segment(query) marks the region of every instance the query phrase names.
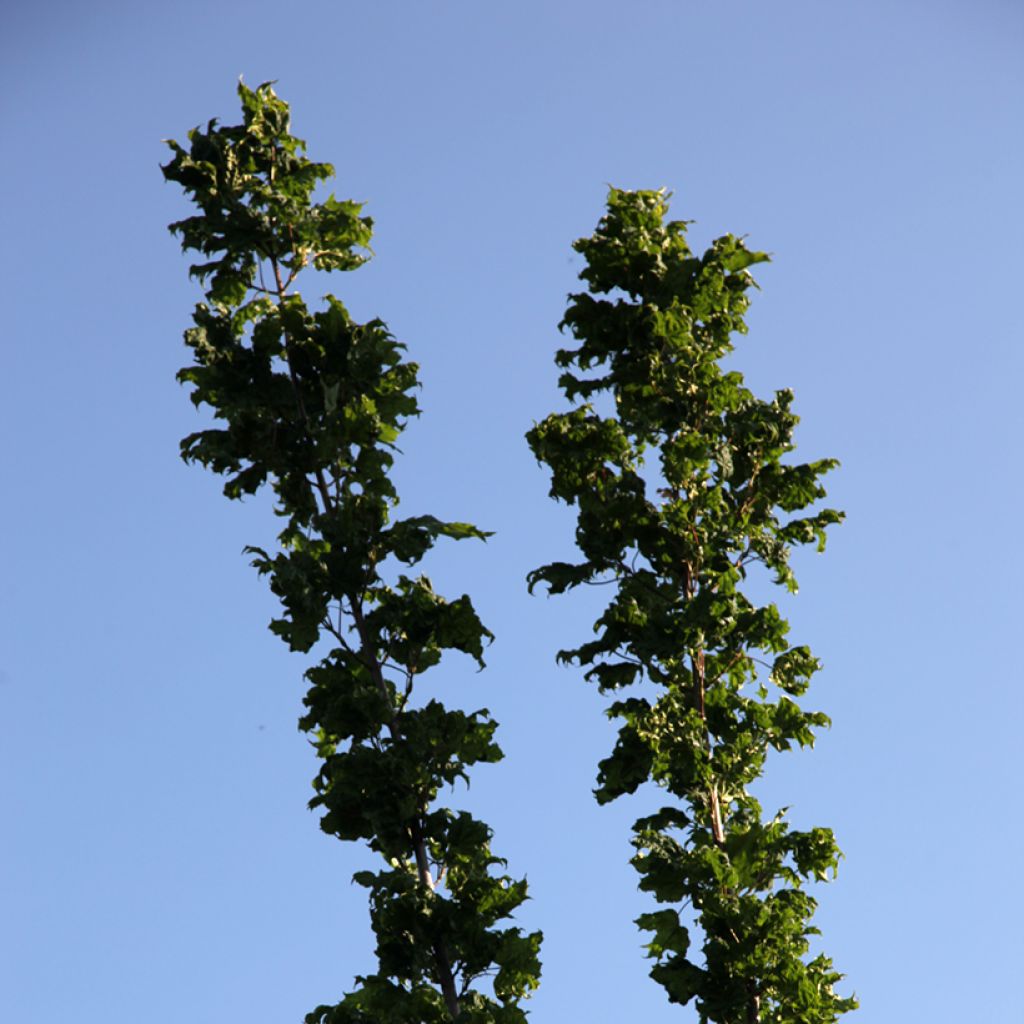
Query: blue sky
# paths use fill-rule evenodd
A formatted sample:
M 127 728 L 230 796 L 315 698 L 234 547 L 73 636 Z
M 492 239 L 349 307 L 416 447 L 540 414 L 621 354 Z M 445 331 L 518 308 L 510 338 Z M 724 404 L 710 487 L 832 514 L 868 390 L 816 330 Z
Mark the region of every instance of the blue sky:
M 797 825 L 832 825 L 847 855 L 837 883 L 818 889 L 823 944 L 862 1001 L 861 1022 L 1011 1020 L 1019 1013 L 1021 804 L 1017 782 L 1022 708 L 1019 654 L 1021 355 L 1024 9 L 1009 0 L 732 4 L 706 2 L 336 3 L 175 3 L 9 4 L 0 49 L 3 329 L 0 712 L 0 1019 L 37 1024 L 287 1022 L 340 995 L 372 960 L 363 893 L 348 882 L 366 856 L 323 836 L 305 805 L 315 761 L 296 725 L 304 664 L 264 629 L 275 606 L 240 551 L 274 536 L 267 502 L 226 503 L 214 478 L 178 462 L 177 442 L 197 420 L 173 373 L 187 358 L 180 339 L 198 292 L 166 227 L 186 206 L 161 176 L 162 142 L 213 116 L 236 121 L 235 82 L 275 79 L 314 158 L 336 163 L 338 195 L 366 200 L 377 225 L 373 263 L 330 284 L 360 319 L 381 315 L 422 366 L 424 416 L 407 431 L 398 477 L 405 510 L 474 521 L 497 534 L 487 545 L 442 547 L 428 569 L 445 592 L 469 591 L 497 637 L 482 675 L 456 662 L 435 676 L 443 699 L 495 712 L 507 760 L 478 770 L 465 802 L 496 828 L 495 848 L 532 881 L 523 923 L 546 931 L 544 984 L 532 1003 L 533 1021 L 693 1021 L 649 980 L 632 918 L 649 907 L 628 864 L 628 827 L 644 801 L 598 809 L 590 797 L 596 763 L 612 742 L 599 696 L 552 656 L 588 631 L 597 599 L 527 597 L 522 579 L 538 563 L 572 556 L 572 514 L 554 505 L 521 434 L 559 404 L 552 361 L 558 321 L 580 266 L 569 245 L 599 220 L 607 185 L 669 188 L 697 246 L 728 230 L 773 253 L 734 361 L 757 392 L 794 388 L 802 457 L 840 457 L 829 498 L 849 515 L 824 557 L 799 555 L 800 597 L 783 603 L 794 633 L 826 661 L 810 698 L 835 720 L 814 751 L 773 758 L 763 789 L 766 804 L 789 805 Z

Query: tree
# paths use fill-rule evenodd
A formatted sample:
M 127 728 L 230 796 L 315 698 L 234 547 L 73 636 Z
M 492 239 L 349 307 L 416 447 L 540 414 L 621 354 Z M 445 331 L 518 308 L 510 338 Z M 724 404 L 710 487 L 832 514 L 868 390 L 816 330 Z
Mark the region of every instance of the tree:
M 532 451 L 551 471 L 551 496 L 578 509 L 576 537 L 581 561 L 552 563 L 533 571 L 528 582 L 558 594 L 581 585 L 608 583 L 614 596 L 594 626 L 596 638 L 559 654 L 561 661 L 579 663 L 604 695 L 633 686 L 641 695 L 614 700 L 606 713 L 622 723 L 614 750 L 599 766 L 597 801 L 608 803 L 653 781 L 672 801 L 635 822 L 633 842 L 640 887 L 665 906 L 636 920 L 650 938 L 651 973 L 675 1003 L 695 1001 L 701 1020 L 728 1024 L 825 1024 L 857 1004 L 833 992 L 839 975 L 824 954 L 807 959 L 815 902 L 803 886 L 836 870 L 840 852 L 829 828 L 794 831 L 780 811 L 766 819 L 749 786 L 760 776 L 769 750 L 809 745 L 828 717 L 797 705 L 819 665 L 808 647 L 787 642 L 788 626 L 774 603 L 758 606 L 741 589 L 756 564 L 791 592 L 797 590 L 788 555 L 793 544 L 825 543 L 825 530 L 842 518 L 831 508 L 792 518 L 825 496 L 819 478 L 837 464 L 831 458 L 803 464 L 787 462 L 797 419 L 789 390 L 762 401 L 744 387 L 742 374 L 721 367 L 735 333 L 744 333 L 751 265 L 769 259 L 728 234 L 697 258 L 686 243 L 686 222 L 667 221 L 665 192 L 611 190 L 606 213 L 593 236 L 576 242 L 588 291 L 572 295 L 562 324 L 578 345 L 555 356 L 570 411 L 551 415 L 527 434 Z M 702 964 L 690 957 L 690 932 L 679 912 L 689 903 L 702 939 Z
M 840 976 L 823 954 L 807 959 L 814 901 L 804 883 L 835 871 L 840 854 L 830 829 L 794 831 L 780 812 L 767 819 L 749 790 L 771 750 L 809 744 L 828 718 L 797 704 L 819 664 L 807 647 L 788 644 L 786 623 L 774 604 L 757 606 L 740 588 L 757 563 L 791 591 L 797 588 L 788 560 L 791 545 L 818 542 L 842 515 L 829 509 L 787 519 L 825 496 L 819 480 L 835 460 L 792 465 L 792 393 L 760 401 L 719 364 L 744 326 L 750 266 L 768 258 L 727 235 L 699 259 L 687 248 L 685 223 L 667 222 L 665 193 L 613 191 L 595 236 L 578 242 L 590 291 L 572 296 L 563 324 L 579 344 L 556 355 L 570 411 L 550 416 L 527 435 L 534 454 L 552 470 L 551 495 L 577 507 L 580 562 L 554 562 L 530 574 L 557 594 L 584 584 L 610 584 L 614 596 L 596 624 L 597 638 L 558 656 L 581 664 L 602 693 L 637 688 L 607 710 L 622 723 L 614 751 L 599 765 L 597 799 L 604 804 L 653 782 L 675 799 L 633 826 L 640 887 L 668 907 L 640 915 L 654 976 L 674 1003 L 695 1002 L 702 1020 L 725 1024 L 825 1024 L 856 1005 L 832 990 Z M 389 475 L 401 429 L 417 413 L 417 368 L 380 320 L 358 325 L 335 296 L 313 313 L 293 286 L 302 271 L 353 271 L 367 259 L 372 224 L 355 202 L 312 198 L 334 168 L 305 158 L 305 143 L 291 134 L 289 109 L 267 83 L 252 91 L 240 83 L 243 123 L 194 129 L 163 169 L 199 209 L 170 227 L 201 260 L 190 268 L 206 291 L 184 336 L 194 361 L 178 373 L 197 407 L 208 406 L 221 425 L 192 433 L 182 441 L 182 456 L 225 476 L 225 496 L 237 500 L 269 484 L 283 525 L 277 551 L 247 548 L 284 610 L 269 626 L 295 652 L 317 651 L 301 721 L 323 762 L 314 782 L 322 830 L 343 840 L 366 842 L 385 864 L 353 876 L 368 891 L 378 967 L 335 1005 L 321 1005 L 305 1017 L 308 1024 L 524 1024 L 523 1000 L 538 985 L 540 933 L 525 934 L 507 920 L 527 897 L 526 882 L 505 875 L 484 822 L 438 805 L 439 794 L 479 762 L 499 761 L 494 722 L 486 710 L 465 713 L 422 694 L 422 675 L 454 649 L 480 662 L 489 635 L 467 595 L 446 601 L 423 575 L 405 575 L 442 538 L 484 540 L 487 534 L 471 524 L 395 515 L 398 498 Z M 690 903 L 703 944 L 702 963 L 690 959 L 690 930 L 680 914 Z
M 175 142 L 163 175 L 186 190 L 199 212 L 170 226 L 202 260 L 190 269 L 206 289 L 184 338 L 195 360 L 179 373 L 197 407 L 206 405 L 225 426 L 198 431 L 182 440 L 182 456 L 226 476 L 224 495 L 237 500 L 269 483 L 283 524 L 278 552 L 248 548 L 284 609 L 269 627 L 295 651 L 308 652 L 322 641 L 330 648 L 306 674 L 309 685 L 301 727 L 311 735 L 322 762 L 311 806 L 322 810 L 321 828 L 342 840 L 364 841 L 385 861 L 381 870 L 356 872 L 354 880 L 367 889 L 379 968 L 334 1006 L 321 1005 L 306 1017 L 307 1024 L 464 1021 L 485 1024 L 522 1024 L 521 1000 L 538 984 L 540 935 L 501 925 L 527 897 L 526 883 L 501 873 L 504 862 L 490 850 L 491 831 L 484 822 L 438 805 L 437 797 L 476 763 L 500 761 L 494 722 L 485 709 L 466 713 L 421 697 L 420 678 L 451 649 L 482 662 L 484 644 L 490 637 L 466 595 L 449 601 L 434 591 L 428 578 L 396 572 L 395 564 L 416 565 L 439 538 L 486 538 L 476 526 L 429 517 L 394 518 L 398 498 L 388 475 L 403 424 L 416 413 L 417 368 L 380 320 L 356 324 L 340 301 L 329 295 L 321 312 L 311 312 L 293 285 L 303 270 L 349 271 L 364 263 L 372 229 L 359 204 L 333 198 L 314 204 L 312 191 L 335 173 L 330 165 L 307 160 L 304 142 L 291 134 L 289 108 L 266 83 L 253 91 L 239 84 L 243 122 L 226 128 L 212 122 L 189 133 L 187 149 Z M 479 986 L 489 977 L 490 995 Z

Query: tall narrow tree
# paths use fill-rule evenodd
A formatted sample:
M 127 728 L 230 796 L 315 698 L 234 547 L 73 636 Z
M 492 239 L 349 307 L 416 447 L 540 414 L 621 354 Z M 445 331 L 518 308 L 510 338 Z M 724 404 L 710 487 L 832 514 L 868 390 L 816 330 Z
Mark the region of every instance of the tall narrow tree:
M 759 605 L 742 591 L 751 567 L 759 565 L 791 592 L 797 585 L 787 559 L 792 544 L 825 543 L 825 529 L 842 518 L 833 509 L 792 517 L 825 496 L 819 478 L 836 464 L 832 459 L 797 465 L 787 460 L 796 423 L 789 390 L 762 401 L 744 387 L 742 375 L 721 365 L 743 325 L 752 278 L 747 268 L 768 258 L 732 236 L 720 237 L 701 258 L 690 252 L 684 222 L 668 221 L 664 192 L 613 190 L 595 235 L 577 242 L 588 292 L 572 295 L 563 323 L 578 345 L 556 354 L 570 411 L 551 415 L 527 435 L 534 454 L 551 469 L 551 496 L 578 507 L 577 541 L 582 560 L 550 564 L 530 574 L 556 594 L 584 584 L 609 583 L 614 596 L 595 625 L 596 638 L 558 656 L 581 664 L 603 694 L 635 686 L 639 695 L 613 701 L 607 713 L 622 723 L 615 749 L 599 766 L 597 800 L 605 804 L 652 781 L 672 798 L 661 809 L 636 821 L 633 840 L 640 887 L 666 906 L 639 917 L 654 964 L 651 973 L 675 1003 L 695 1001 L 701 1021 L 722 1024 L 825 1024 L 856 1005 L 833 991 L 839 976 L 826 956 L 807 957 L 814 901 L 804 883 L 834 873 L 840 854 L 830 829 L 792 830 L 781 811 L 766 818 L 750 791 L 770 750 L 809 745 L 827 717 L 797 704 L 819 664 L 807 647 L 787 642 L 788 627 L 774 603 Z M 691 943 L 686 904 L 702 937 L 702 956 L 691 958 Z
M 307 652 L 323 641 L 321 659 L 305 673 L 310 685 L 300 726 L 312 736 L 322 761 L 311 806 L 322 809 L 321 828 L 342 840 L 363 840 L 385 861 L 382 869 L 353 876 L 368 892 L 379 967 L 336 1005 L 319 1007 L 305 1018 L 311 1024 L 486 1022 L 523 1024 L 521 1001 L 538 983 L 540 934 L 500 925 L 527 897 L 526 882 L 506 877 L 490 847 L 491 829 L 469 814 L 439 806 L 437 797 L 476 764 L 501 759 L 488 711 L 455 711 L 421 695 L 421 677 L 451 649 L 481 661 L 488 634 L 467 596 L 448 601 L 434 591 L 428 578 L 398 573 L 394 563 L 417 564 L 439 537 L 483 539 L 479 528 L 426 515 L 395 519 L 396 493 L 389 476 L 398 435 L 416 412 L 417 369 L 379 319 L 359 325 L 333 295 L 320 312 L 311 312 L 293 286 L 303 270 L 345 271 L 364 263 L 372 226 L 357 203 L 329 198 L 313 203 L 314 188 L 334 175 L 331 165 L 306 160 L 304 143 L 291 134 L 289 107 L 265 84 L 254 90 L 239 85 L 243 122 L 226 128 L 214 122 L 190 132 L 187 147 L 170 141 L 173 157 L 162 171 L 188 193 L 199 213 L 170 226 L 202 260 L 190 269 L 206 288 L 185 338 L 195 361 L 179 373 L 196 406 L 208 406 L 224 426 L 195 432 L 182 441 L 182 455 L 227 477 L 223 493 L 238 499 L 269 483 L 283 524 L 278 552 L 249 548 L 284 610 L 270 626 L 294 651 Z

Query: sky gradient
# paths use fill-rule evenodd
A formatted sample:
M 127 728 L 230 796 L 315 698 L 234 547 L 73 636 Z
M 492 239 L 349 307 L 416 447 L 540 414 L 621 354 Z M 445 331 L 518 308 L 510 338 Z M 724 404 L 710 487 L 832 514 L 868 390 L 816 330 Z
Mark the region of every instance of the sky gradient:
M 533 1022 L 692 1022 L 649 978 L 633 918 L 650 907 L 629 864 L 629 825 L 651 798 L 599 808 L 589 794 L 613 735 L 601 698 L 553 653 L 585 637 L 603 594 L 529 598 L 523 579 L 537 564 L 572 557 L 573 513 L 553 503 L 522 434 L 555 407 L 557 326 L 581 265 L 570 244 L 595 228 L 608 186 L 670 189 L 696 249 L 729 230 L 771 253 L 733 362 L 756 393 L 794 388 L 799 458 L 839 457 L 828 502 L 848 512 L 824 556 L 798 553 L 799 597 L 780 601 L 794 635 L 826 662 L 807 700 L 834 718 L 815 750 L 772 757 L 760 792 L 766 806 L 789 805 L 795 826 L 831 825 L 846 855 L 837 883 L 817 888 L 822 944 L 863 1004 L 856 1021 L 1013 1021 L 1019 1013 L 1021 803 L 1017 778 L 1024 675 L 1014 652 L 1019 621 L 1023 313 L 1018 263 L 1024 218 L 1024 8 L 1009 0 L 732 4 L 706 2 L 306 3 L 294 15 L 281 3 L 11 4 L 0 46 L 3 325 L 2 466 L 8 497 L 0 509 L 0 1021 L 89 1024 L 283 1024 L 338 998 L 373 961 L 364 892 L 348 881 L 367 855 L 322 835 L 306 806 L 316 760 L 296 724 L 307 663 L 265 630 L 275 604 L 240 549 L 272 542 L 276 527 L 266 499 L 227 503 L 216 478 L 178 460 L 177 442 L 200 422 L 173 374 L 188 358 L 180 338 L 200 293 L 166 224 L 188 213 L 177 188 L 162 183 L 163 143 L 214 116 L 237 123 L 236 81 L 275 81 L 313 158 L 337 165 L 336 194 L 365 201 L 376 226 L 373 262 L 328 284 L 361 320 L 380 315 L 421 366 L 423 416 L 405 434 L 396 478 L 405 513 L 473 521 L 496 534 L 486 545 L 439 545 L 426 568 L 444 594 L 470 593 L 496 637 L 484 674 L 455 660 L 432 674 L 444 701 L 493 710 L 506 761 L 476 769 L 471 790 L 453 795 L 495 828 L 495 848 L 532 886 L 522 924 L 545 930 L 543 985 L 530 1004 Z

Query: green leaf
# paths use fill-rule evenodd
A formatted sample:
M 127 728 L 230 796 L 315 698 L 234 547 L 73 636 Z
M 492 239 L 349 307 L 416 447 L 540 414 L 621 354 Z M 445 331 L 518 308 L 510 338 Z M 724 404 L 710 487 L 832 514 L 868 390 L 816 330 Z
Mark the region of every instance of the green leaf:
M 648 956 L 660 960 L 668 953 L 674 953 L 684 957 L 689 947 L 689 934 L 687 929 L 681 925 L 677 912 L 672 910 L 663 910 L 658 912 L 642 914 L 634 921 L 641 930 L 655 932 L 652 941 L 646 944 Z

